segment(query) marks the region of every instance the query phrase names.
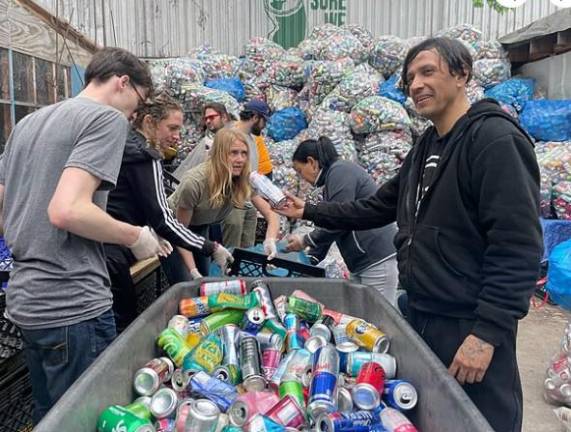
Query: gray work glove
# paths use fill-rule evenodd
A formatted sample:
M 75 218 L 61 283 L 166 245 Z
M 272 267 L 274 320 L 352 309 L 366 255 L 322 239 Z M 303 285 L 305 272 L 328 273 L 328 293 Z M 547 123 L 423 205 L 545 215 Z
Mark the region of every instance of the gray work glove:
M 159 238 L 150 227 L 144 226 L 140 231 L 137 241 L 131 245 L 128 245 L 137 260 L 142 260 L 161 254 L 161 256 L 168 256 L 169 250 L 172 251 L 172 247 L 168 241 Z
M 216 264 L 219 265 L 222 271 L 222 274 L 226 275 L 228 271 L 228 267 L 235 261 L 231 253 L 223 246 L 215 242 L 215 249 L 212 255 L 212 257 Z

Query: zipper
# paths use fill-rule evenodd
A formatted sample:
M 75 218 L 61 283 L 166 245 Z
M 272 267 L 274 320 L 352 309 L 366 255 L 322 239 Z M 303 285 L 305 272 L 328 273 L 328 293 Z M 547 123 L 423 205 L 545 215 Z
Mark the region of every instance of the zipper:
M 352 235 L 357 248 L 361 253 L 365 254 L 366 252 L 361 246 L 357 239 L 355 231 L 352 231 Z

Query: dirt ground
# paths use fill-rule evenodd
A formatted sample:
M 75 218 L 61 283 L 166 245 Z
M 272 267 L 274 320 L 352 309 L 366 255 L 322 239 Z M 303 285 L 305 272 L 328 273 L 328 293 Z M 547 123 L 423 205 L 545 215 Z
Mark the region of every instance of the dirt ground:
M 554 407 L 545 402 L 543 398 L 543 383 L 547 366 L 552 355 L 557 351 L 567 320 L 571 317 L 569 313 L 557 307 L 547 305 L 537 308 L 532 305 L 528 316 L 520 322 L 518 338 L 518 359 L 524 394 L 524 409 L 523 432 L 559 432 L 563 430 L 553 412 Z

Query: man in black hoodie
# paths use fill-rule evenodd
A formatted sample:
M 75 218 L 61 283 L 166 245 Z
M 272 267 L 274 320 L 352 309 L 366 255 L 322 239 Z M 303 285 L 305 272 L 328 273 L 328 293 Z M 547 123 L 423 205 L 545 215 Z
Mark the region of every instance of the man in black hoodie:
M 517 321 L 526 315 L 539 271 L 542 243 L 539 221 L 539 174 L 532 143 L 519 125 L 492 100 L 483 100 L 470 106 L 464 87 L 471 78 L 472 60 L 467 49 L 459 42 L 445 38 L 431 38 L 410 49 L 403 66 L 402 79 L 405 90 L 412 98 L 419 113 L 435 124 L 423 134 L 409 153 L 398 175 L 382 186 L 374 196 L 353 202 L 308 204 L 290 195 L 289 206 L 280 213 L 290 217 L 308 219 L 325 228 L 368 229 L 383 226 L 396 220 L 399 230 L 395 239 L 401 286 L 409 292 L 408 318 L 411 324 L 459 382 L 496 431 L 520 431 L 522 419 L 522 392 L 516 357 Z

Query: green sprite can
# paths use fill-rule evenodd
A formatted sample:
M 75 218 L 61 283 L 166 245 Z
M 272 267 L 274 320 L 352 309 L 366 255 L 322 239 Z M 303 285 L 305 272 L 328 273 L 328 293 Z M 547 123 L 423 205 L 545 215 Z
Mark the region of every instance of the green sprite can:
M 283 377 L 279 386 L 279 393 L 280 399 L 288 395 L 289 395 L 295 399 L 302 408 L 305 407 L 305 402 L 303 390 L 303 386 L 301 380 L 294 375 L 287 375 Z
M 243 320 L 244 310 L 229 309 L 227 310 L 211 314 L 203 319 L 200 326 L 200 330 L 201 334 L 205 336 L 228 324 L 238 324 Z
M 107 408 L 100 414 L 97 424 L 97 432 L 115 432 L 119 431 L 124 432 L 155 432 L 155 429 L 149 420 L 140 417 L 130 412 L 127 408 L 115 405 Z
M 319 320 L 322 316 L 322 307 L 320 304 L 312 302 L 297 297 L 289 296 L 288 303 L 286 308 L 286 312 L 295 314 L 304 320 L 313 323 Z
M 139 417 L 151 421 L 152 419 L 152 414 L 150 408 L 152 398 L 148 396 L 143 396 L 138 398 L 132 403 L 126 406 L 125 405 L 125 409 Z
M 157 345 L 167 354 L 177 367 L 181 367 L 182 364 L 185 357 L 191 350 L 186 344 L 183 338 L 175 329 L 167 328 L 160 334 L 157 340 Z

